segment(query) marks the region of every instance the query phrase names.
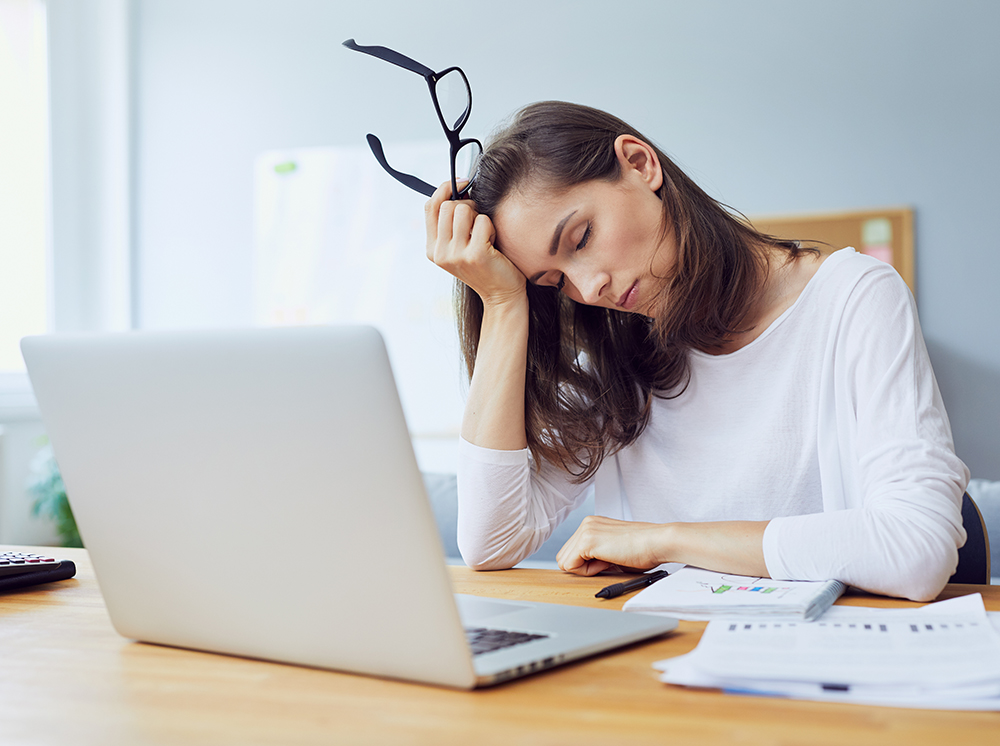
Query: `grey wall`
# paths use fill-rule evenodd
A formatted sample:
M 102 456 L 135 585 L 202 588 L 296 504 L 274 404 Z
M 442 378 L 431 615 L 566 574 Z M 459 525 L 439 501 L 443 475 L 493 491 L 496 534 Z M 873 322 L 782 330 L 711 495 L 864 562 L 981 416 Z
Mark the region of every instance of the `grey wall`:
M 555 97 L 605 108 L 630 121 L 674 156 L 711 194 L 750 215 L 907 205 L 916 209 L 918 303 L 925 333 L 951 417 L 959 453 L 978 477 L 1000 479 L 1000 259 L 993 227 L 1000 159 L 996 121 L 1000 112 L 1000 4 L 993 0 L 669 1 L 616 4 L 586 0 L 569 3 L 516 0 L 434 5 L 403 0 L 344 2 L 308 0 L 136 0 L 133 7 L 135 200 L 140 322 L 145 326 L 242 324 L 251 321 L 252 159 L 263 150 L 280 147 L 359 144 L 368 130 L 390 141 L 440 137 L 424 86 L 418 77 L 339 47 L 345 37 L 396 48 L 437 69 L 458 63 L 466 70 L 475 91 L 475 110 L 465 133 L 483 136 L 504 114 L 529 101 Z M 422 235 L 414 235 L 414 251 L 422 250 Z

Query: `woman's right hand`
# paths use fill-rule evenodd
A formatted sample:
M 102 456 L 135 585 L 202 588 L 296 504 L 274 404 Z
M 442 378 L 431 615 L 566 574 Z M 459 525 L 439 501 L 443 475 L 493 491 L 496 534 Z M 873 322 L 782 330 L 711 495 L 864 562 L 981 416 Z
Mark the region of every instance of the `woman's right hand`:
M 451 186 L 449 181 L 440 186 L 425 205 L 427 240 L 427 255 L 429 259 L 473 289 L 487 306 L 525 298 L 526 278 L 510 261 L 493 246 L 495 230 L 489 217 L 476 211 L 475 203 L 470 200 L 450 200 Z

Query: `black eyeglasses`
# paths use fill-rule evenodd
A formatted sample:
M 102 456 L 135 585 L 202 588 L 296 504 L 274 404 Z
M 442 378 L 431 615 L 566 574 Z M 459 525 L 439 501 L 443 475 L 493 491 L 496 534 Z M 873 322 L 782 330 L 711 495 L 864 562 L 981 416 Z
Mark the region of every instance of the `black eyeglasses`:
M 452 200 L 467 198 L 475 180 L 479 160 L 483 150 L 482 144 L 476 138 L 460 139 L 460 132 L 468 120 L 472 106 L 471 88 L 464 72 L 459 67 L 450 67 L 440 72 L 436 72 L 414 60 L 386 47 L 357 45 L 353 38 L 342 43 L 347 48 L 371 55 L 423 76 L 428 86 L 438 117 L 450 144 Z M 367 134 L 367 140 L 375 157 L 384 170 L 404 185 L 429 197 L 437 188 L 416 177 L 393 169 L 387 162 L 380 140 L 374 134 Z M 463 177 L 469 182 L 459 189 L 457 181 Z

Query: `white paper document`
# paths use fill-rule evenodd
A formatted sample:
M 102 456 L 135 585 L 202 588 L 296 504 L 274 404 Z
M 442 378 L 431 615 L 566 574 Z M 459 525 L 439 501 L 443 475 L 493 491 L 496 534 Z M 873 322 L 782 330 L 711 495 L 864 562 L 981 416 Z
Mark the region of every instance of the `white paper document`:
M 814 619 L 826 611 L 845 590 L 844 584 L 836 580 L 822 581 L 784 581 L 718 573 L 692 567 L 683 567 L 666 578 L 651 585 L 627 601 L 623 608 L 627 611 L 664 614 L 681 619 L 699 621 L 736 616 L 754 616 L 805 619 Z
M 829 609 L 818 621 L 805 622 L 752 619 L 711 621 L 696 649 L 691 653 L 655 663 L 663 682 L 691 686 L 719 688 L 731 692 L 818 700 L 943 709 L 1000 710 L 1000 635 L 994 625 L 1000 618 L 988 618 L 979 593 L 914 609 L 880 609 L 840 606 Z

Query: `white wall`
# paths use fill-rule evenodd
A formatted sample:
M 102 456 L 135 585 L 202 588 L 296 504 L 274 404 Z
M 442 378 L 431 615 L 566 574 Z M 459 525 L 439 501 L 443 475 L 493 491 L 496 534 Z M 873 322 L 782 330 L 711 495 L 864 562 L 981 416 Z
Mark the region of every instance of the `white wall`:
M 440 137 L 423 82 L 417 76 L 340 47 L 340 41 L 353 35 L 362 44 L 387 44 L 437 69 L 458 63 L 466 70 L 474 88 L 475 108 L 466 134 L 481 136 L 515 107 L 537 99 L 560 98 L 603 107 L 630 121 L 667 150 L 714 196 L 750 215 L 905 205 L 916 208 L 918 301 L 924 329 L 953 423 L 959 453 L 978 477 L 1000 478 L 1000 258 L 993 229 L 1000 151 L 995 133 L 1000 109 L 1000 4 L 990 0 L 843 0 L 835 3 L 794 0 L 659 0 L 616 5 L 595 0 L 560 2 L 471 0 L 458 6 L 384 0 L 359 3 L 316 0 L 136 0 L 133 6 L 139 293 L 142 326 L 245 324 L 251 317 L 252 163 L 259 151 L 281 147 L 359 144 L 369 130 L 389 141 Z M 422 251 L 422 235 L 413 235 L 414 251 Z
M 1000 479 L 1000 258 L 993 230 L 1000 158 L 995 126 L 1000 116 L 1000 4 L 992 0 L 699 0 L 643 0 L 623 5 L 595 0 L 483 2 L 444 5 L 392 0 L 49 0 L 53 61 L 53 199 L 57 266 L 55 308 L 58 329 L 121 327 L 131 320 L 144 327 L 244 325 L 252 323 L 253 162 L 261 151 L 291 147 L 360 145 L 370 130 L 387 142 L 441 137 L 420 78 L 339 46 L 344 38 L 393 47 L 437 69 L 458 63 L 466 70 L 474 88 L 475 108 L 466 134 L 483 137 L 497 121 L 523 103 L 553 97 L 599 106 L 627 119 L 661 145 L 713 195 L 750 215 L 907 205 L 916 209 L 918 306 L 955 434 L 957 449 L 978 478 Z M 0 411 L 0 426 L 7 424 L 6 501 L 0 504 L 0 541 L 30 541 L 47 528 L 28 522 L 20 490 L 39 427 L 18 400 L 14 418 Z M 423 236 L 415 232 L 412 250 L 422 252 Z

